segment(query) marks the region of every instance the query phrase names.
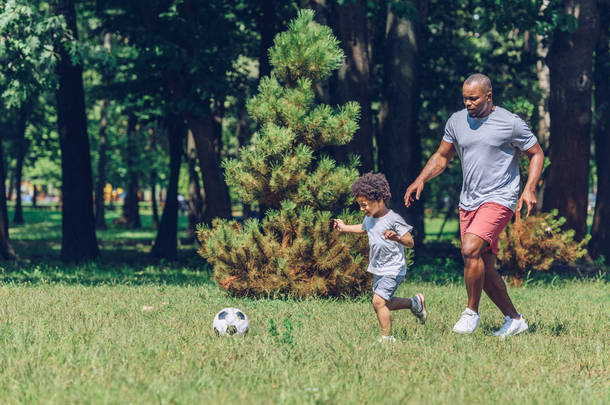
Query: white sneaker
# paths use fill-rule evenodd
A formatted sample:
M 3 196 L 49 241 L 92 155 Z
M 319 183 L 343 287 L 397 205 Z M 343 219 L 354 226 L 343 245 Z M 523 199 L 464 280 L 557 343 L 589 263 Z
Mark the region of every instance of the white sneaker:
M 469 308 L 466 308 L 463 312 L 460 319 L 458 321 L 454 326 L 453 331 L 458 333 L 465 334 L 472 334 L 479 324 L 480 320 L 480 315 Z
M 378 339 L 378 343 L 395 343 L 396 341 L 395 337 L 390 335 L 383 335 Z
M 427 317 L 427 313 L 425 305 L 424 295 L 420 293 L 411 298 L 412 304 L 411 311 L 419 320 L 421 324 L 425 323 Z
M 496 331 L 494 333 L 495 336 L 499 336 L 507 331 L 511 324 L 512 320 L 513 319 L 509 317 L 511 316 L 506 315 L 504 319 L 503 325 Z
M 504 339 L 508 336 L 516 335 L 528 329 L 528 325 L 523 317 L 520 313 L 520 319 L 510 319 L 510 324 L 505 331 L 498 335 L 499 336 Z

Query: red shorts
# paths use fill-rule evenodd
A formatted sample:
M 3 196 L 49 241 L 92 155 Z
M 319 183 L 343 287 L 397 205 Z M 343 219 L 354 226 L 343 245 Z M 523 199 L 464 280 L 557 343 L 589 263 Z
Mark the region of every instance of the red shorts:
M 513 215 L 512 210 L 500 204 L 492 202 L 488 202 L 483 204 L 473 211 L 467 211 L 460 208 L 460 230 L 462 241 L 466 232 L 477 235 L 490 244 L 484 251 L 491 250 L 492 254 L 497 255 L 498 251 L 498 237 L 503 230 L 510 221 Z

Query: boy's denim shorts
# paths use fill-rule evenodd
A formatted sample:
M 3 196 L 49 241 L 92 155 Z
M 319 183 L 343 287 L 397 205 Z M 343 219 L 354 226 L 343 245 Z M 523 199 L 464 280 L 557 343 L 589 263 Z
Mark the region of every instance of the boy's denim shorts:
M 373 292 L 381 297 L 387 301 L 390 301 L 399 285 L 404 281 L 405 275 L 374 275 L 373 284 Z

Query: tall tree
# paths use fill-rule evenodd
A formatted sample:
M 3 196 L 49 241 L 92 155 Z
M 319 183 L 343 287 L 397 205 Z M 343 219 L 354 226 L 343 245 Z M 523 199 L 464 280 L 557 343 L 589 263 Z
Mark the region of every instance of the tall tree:
M 108 100 L 102 98 L 99 102 L 100 113 L 99 134 L 98 158 L 97 173 L 97 179 L 95 197 L 95 221 L 97 229 L 107 229 L 105 217 L 105 197 L 104 192 L 106 184 L 106 171 L 107 155 L 108 139 L 107 134 L 108 120 L 107 116 Z M 103 47 L 109 54 L 111 51 L 111 33 L 105 33 L 103 37 Z
M 68 41 L 64 40 L 57 41 L 56 48 L 60 59 L 55 68 L 59 82 L 56 93 L 58 130 L 62 155 L 62 241 L 61 256 L 64 261 L 78 261 L 95 259 L 99 254 L 95 230 L 95 223 L 93 209 L 93 195 L 92 174 L 82 74 L 82 65 L 71 58 Z M 78 39 L 76 15 L 74 0 L 54 0 L 51 4 L 56 15 L 63 17 L 74 39 Z
M 196 169 L 197 165 L 197 156 L 194 138 L 191 131 L 188 131 L 187 140 L 186 157 L 189 176 L 189 181 L 188 216 L 188 225 L 186 239 L 193 242 L 196 236 L 195 232 L 198 225 L 204 222 L 210 223 L 209 219 L 206 220 L 205 204 L 201 189 L 199 175 Z
M 14 258 L 15 254 L 10 242 L 8 228 L 8 217 L 6 201 L 6 191 L 5 187 L 6 175 L 5 171 L 3 143 L 0 137 L 0 259 L 5 260 Z
M 221 139 L 217 137 L 216 127 L 223 112 L 216 107 L 224 102 L 227 84 L 227 72 L 233 68 L 233 64 L 243 47 L 245 35 L 251 35 L 251 27 L 238 24 L 243 13 L 249 12 L 236 2 L 221 0 L 214 0 L 203 2 L 188 0 L 176 3 L 157 0 L 144 3 L 133 1 L 101 0 L 97 3 L 106 30 L 121 32 L 137 49 L 137 55 L 131 61 L 133 74 L 141 81 L 159 83 L 158 87 L 142 86 L 142 93 L 162 100 L 163 108 L 169 113 L 178 113 L 193 133 L 198 151 L 198 160 L 206 194 L 216 196 L 207 203 L 210 217 L 231 217 L 231 205 L 220 162 Z
M 23 171 L 24 163 L 29 145 L 29 141 L 26 137 L 27 120 L 28 110 L 31 107 L 25 102 L 19 110 L 16 129 L 17 131 L 15 140 L 17 156 L 15 168 L 15 198 L 16 196 L 15 209 L 13 219 L 13 223 L 18 224 L 24 224 L 23 213 L 22 197 L 21 187 L 23 176 Z
M 371 60 L 369 53 L 370 46 L 368 21 L 365 6 L 361 0 L 354 1 L 333 2 L 332 9 L 333 28 L 341 47 L 345 54 L 345 58 L 341 66 L 335 73 L 334 78 L 330 80 L 330 87 L 333 103 L 340 105 L 348 101 L 357 101 L 361 107 L 361 115 L 358 128 L 351 143 L 341 146 L 334 147 L 335 158 L 340 162 L 345 163 L 349 161 L 349 155 L 355 154 L 360 156 L 361 171 L 366 172 L 372 171 L 374 167 L 373 132 L 370 92 L 371 92 L 370 67 Z
M 610 163 L 607 158 L 610 154 L 610 0 L 601 0 L 598 2 L 600 19 L 600 37 L 596 49 L 594 77 L 595 87 L 595 122 L 594 137 L 595 145 L 595 159 L 597 166 L 597 190 L 595 210 L 591 232 L 591 240 L 589 244 L 589 249 L 594 257 L 604 255 L 606 260 L 610 260 L 610 230 L 608 226 L 610 222 Z
M 566 218 L 566 227 L 575 230 L 575 237 L 579 240 L 586 236 L 587 228 L 586 224 L 589 186 L 589 168 L 592 115 L 591 103 L 592 97 L 593 73 L 592 69 L 593 55 L 599 33 L 599 16 L 596 0 L 565 0 L 563 4 L 565 14 L 573 17 L 578 23 L 577 28 L 571 32 L 559 28 L 554 31 L 548 56 L 551 90 L 550 88 L 549 108 L 551 120 L 550 143 L 550 162 L 544 199 L 543 210 L 557 208 L 560 215 Z
M 139 213 L 138 178 L 139 177 L 136 159 L 137 153 L 137 134 L 139 127 L 134 113 L 130 113 L 128 118 L 127 135 L 125 150 L 125 160 L 127 183 L 125 191 L 125 197 L 123 207 L 122 215 L 118 222 L 128 228 L 141 228 L 141 222 Z
M 424 234 L 423 213 L 423 204 L 416 204 L 407 210 L 403 198 L 405 186 L 417 176 L 421 169 L 421 139 L 416 127 L 419 104 L 419 56 L 418 39 L 420 27 L 425 18 L 427 2 L 423 0 L 417 2 L 418 8 L 410 19 L 397 15 L 389 4 L 387 8 L 385 61 L 379 124 L 379 134 L 378 138 L 380 170 L 386 175 L 392 191 L 391 208 L 403 216 L 417 229 L 416 244 L 421 244 Z
M 178 180 L 180 169 L 181 157 L 183 153 L 183 140 L 186 133 L 186 128 L 181 118 L 171 116 L 167 131 L 169 143 L 170 165 L 169 181 L 167 188 L 166 200 L 156 238 L 151 251 L 151 254 L 156 257 L 171 260 L 175 259 L 177 255 L 177 238 L 178 216 Z

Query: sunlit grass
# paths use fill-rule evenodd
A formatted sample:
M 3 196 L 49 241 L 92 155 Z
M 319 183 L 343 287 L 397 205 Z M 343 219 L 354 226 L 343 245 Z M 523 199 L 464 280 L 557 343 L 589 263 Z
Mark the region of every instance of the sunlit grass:
M 375 343 L 380 331 L 368 295 L 349 299 L 254 299 L 229 297 L 211 282 L 211 270 L 195 252 L 195 245 L 181 245 L 177 262 L 158 261 L 148 254 L 155 232 L 143 214 L 144 230 L 126 230 L 112 225 L 108 231 L 97 232 L 102 256 L 96 262 L 69 266 L 59 261 L 60 238 L 44 238 L 62 227 L 59 213 L 26 210 L 26 225 L 11 228 L 12 241 L 23 260 L 0 264 L 0 403 L 84 403 L 183 404 L 198 403 L 312 404 L 411 403 L 434 404 L 476 403 L 565 404 L 604 404 L 610 402 L 610 311 L 610 283 L 606 272 L 588 280 L 531 273 L 521 288 L 509 288 L 510 295 L 531 326 L 528 332 L 504 341 L 489 335 L 502 324 L 502 315 L 486 297 L 481 301 L 481 326 L 471 337 L 454 334 L 451 329 L 466 304 L 459 254 L 451 257 L 430 247 L 428 256 L 419 258 L 396 294 L 402 297 L 424 292 L 430 319 L 420 326 L 408 311 L 395 312 L 393 332 L 398 342 L 390 346 Z M 245 336 L 226 338 L 216 336 L 211 327 L 214 314 L 228 305 L 243 309 L 250 319 L 250 332 Z M 431 220 L 431 230 L 441 221 Z M 113 211 L 108 219 L 119 216 Z
M 406 310 L 394 314 L 395 345 L 377 345 L 378 325 L 367 297 L 354 300 L 256 300 L 227 297 L 211 284 L 160 284 L 92 286 L 41 281 L 35 284 L 5 284 L 0 287 L 0 343 L 3 355 L 0 359 L 0 402 L 5 403 L 335 403 L 357 404 L 364 403 L 571 403 L 604 404 L 610 401 L 608 335 L 610 294 L 605 280 L 563 282 L 561 288 L 543 287 L 512 289 L 511 294 L 530 322 L 530 332 L 503 341 L 488 335 L 501 324 L 501 314 L 485 299 L 481 308 L 481 328 L 472 336 L 456 335 L 450 331 L 464 305 L 464 290 L 460 284 L 439 285 L 409 282 L 400 287 L 399 295 L 426 294 L 430 318 L 423 327 Z M 216 336 L 210 326 L 215 312 L 226 306 L 237 306 L 248 314 L 252 327 L 246 336 L 226 338 Z

